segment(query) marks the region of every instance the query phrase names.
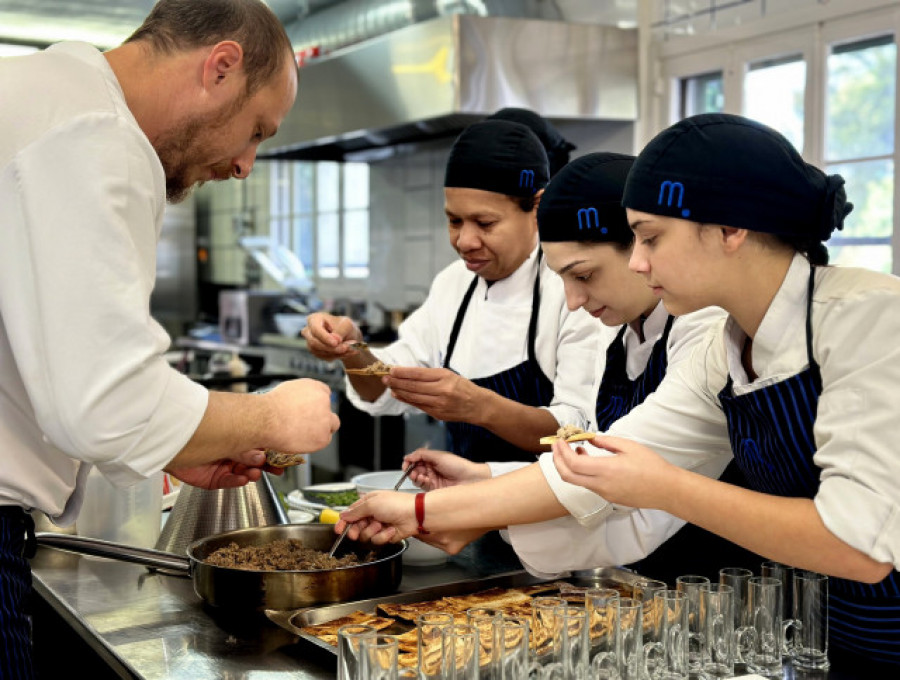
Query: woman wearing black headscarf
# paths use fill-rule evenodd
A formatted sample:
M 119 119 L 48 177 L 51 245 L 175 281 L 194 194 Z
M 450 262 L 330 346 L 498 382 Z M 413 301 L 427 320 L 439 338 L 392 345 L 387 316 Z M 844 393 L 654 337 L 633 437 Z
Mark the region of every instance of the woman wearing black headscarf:
M 489 116 L 487 120 L 504 120 L 521 124 L 529 128 L 537 137 L 547 153 L 550 179 L 554 177 L 570 160 L 570 155 L 577 147 L 562 136 L 556 128 L 545 118 L 535 112 L 528 109 L 513 107 L 506 107 Z
M 563 479 L 587 487 L 613 502 L 663 509 L 772 559 L 829 575 L 829 641 L 835 665 L 872 677 L 894 677 L 900 669 L 900 467 L 897 399 L 900 376 L 900 279 L 857 268 L 828 267 L 825 243 L 850 211 L 841 178 L 808 165 L 779 133 L 751 120 L 726 114 L 707 114 L 684 120 L 658 135 L 641 153 L 629 177 L 623 201 L 637 240 L 631 264 L 676 315 L 715 303 L 730 313 L 726 325 L 646 404 L 592 443 L 617 455 L 603 458 L 579 456 L 566 445 L 555 445 L 555 461 Z M 683 459 L 672 465 L 674 455 L 697 461 L 714 454 L 690 435 L 713 427 L 723 430 L 752 491 L 733 487 L 690 472 Z
M 588 397 L 598 327 L 583 311 L 568 312 L 562 282 L 548 270 L 538 244 L 536 210 L 549 176 L 546 153 L 530 128 L 510 121 L 488 120 L 469 126 L 453 144 L 445 171 L 444 196 L 450 242 L 461 258 L 438 274 L 424 303 L 399 327 L 399 340 L 373 353 L 376 358 L 395 367 L 384 378 L 348 375 L 348 397 L 356 407 L 373 414 L 398 414 L 417 408 L 447 423 L 449 450 L 475 461 L 518 461 L 528 453 L 544 450 L 538 439 L 566 422 L 586 427 L 591 409 Z M 360 366 L 370 359 L 348 346 L 363 336 L 350 319 L 320 314 L 312 315 L 304 334 L 314 355 L 343 361 L 347 369 Z

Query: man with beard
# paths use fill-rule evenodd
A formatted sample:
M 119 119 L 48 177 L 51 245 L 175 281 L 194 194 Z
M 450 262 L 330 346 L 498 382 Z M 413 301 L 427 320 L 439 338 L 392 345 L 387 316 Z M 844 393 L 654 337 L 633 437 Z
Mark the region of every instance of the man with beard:
M 71 525 L 79 511 L 86 475 L 94 465 L 113 483 L 125 487 L 164 469 L 188 483 L 207 488 L 236 487 L 258 479 L 266 468 L 264 448 L 294 453 L 315 451 L 327 445 L 338 424 L 326 385 L 310 380 L 287 381 L 264 395 L 209 392 L 171 368 L 162 356 L 171 340 L 148 313 L 155 276 L 155 254 L 166 200 L 182 200 L 196 185 L 209 180 L 246 177 L 251 171 L 259 142 L 273 135 L 295 99 L 298 77 L 290 43 L 275 15 L 259 0 L 159 0 L 142 26 L 122 45 L 104 54 L 84 43 L 60 43 L 34 55 L 0 60 L 0 305 L 0 574 L 0 678 L 32 678 L 28 619 L 23 607 L 32 582 L 27 560 L 34 541 L 30 510 L 43 512 L 59 525 Z

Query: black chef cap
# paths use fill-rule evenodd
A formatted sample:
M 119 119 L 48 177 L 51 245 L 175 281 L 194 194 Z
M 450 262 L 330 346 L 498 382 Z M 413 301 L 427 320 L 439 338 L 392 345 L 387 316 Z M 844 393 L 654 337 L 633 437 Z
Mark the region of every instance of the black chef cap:
M 522 108 L 508 107 L 499 110 L 490 116 L 486 120 L 505 120 L 522 124 L 534 132 L 544 147 L 548 157 L 550 177 L 555 176 L 559 170 L 569 162 L 570 152 L 578 147 L 565 139 L 549 121 L 533 111 Z
M 657 135 L 638 156 L 627 181 L 623 201 L 626 207 L 648 213 L 723 225 L 774 234 L 801 242 L 820 243 L 828 240 L 835 229 L 840 229 L 853 204 L 846 201 L 843 177 L 827 174 L 806 162 L 781 134 L 758 122 L 736 115 L 716 113 L 698 115 L 684 119 Z
M 633 235 L 626 217 L 625 210 L 621 203 L 627 176 L 635 160 L 633 156 L 614 153 L 590 153 L 573 160 L 553 178 L 541 198 L 537 214 L 540 241 L 583 241 L 606 242 L 629 245 L 633 242 Z
M 549 174 L 546 152 L 537 137 L 526 126 L 516 123 L 498 120 L 486 120 L 469 126 L 459 136 L 451 149 L 446 168 L 444 186 L 485 190 L 516 197 L 530 197 L 548 184 Z

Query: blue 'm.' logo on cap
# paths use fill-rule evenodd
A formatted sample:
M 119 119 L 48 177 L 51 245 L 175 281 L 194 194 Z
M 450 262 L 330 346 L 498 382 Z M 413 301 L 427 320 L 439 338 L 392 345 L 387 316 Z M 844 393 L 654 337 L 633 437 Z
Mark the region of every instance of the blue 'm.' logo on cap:
M 684 187 L 681 182 L 666 180 L 661 183 L 658 201 L 658 205 L 663 205 L 663 198 L 668 188 L 668 194 L 666 202 L 666 206 L 672 207 L 676 189 L 678 193 L 677 198 L 677 207 L 681 209 L 684 195 Z M 681 211 L 682 216 L 686 218 L 690 215 L 690 210 L 684 207 Z
M 577 211 L 577 217 L 579 228 L 579 230 L 585 229 L 598 228 L 600 229 L 601 234 L 606 234 L 608 231 L 606 227 L 600 228 L 599 219 L 599 215 L 597 209 L 592 206 L 587 208 L 582 208 Z
M 533 170 L 524 169 L 520 171 L 519 184 L 519 188 L 529 188 L 534 189 L 534 184 L 535 174 Z

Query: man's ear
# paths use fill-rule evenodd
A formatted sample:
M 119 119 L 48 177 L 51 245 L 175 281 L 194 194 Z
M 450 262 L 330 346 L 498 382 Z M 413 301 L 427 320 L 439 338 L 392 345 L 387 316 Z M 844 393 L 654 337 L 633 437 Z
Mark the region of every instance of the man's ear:
M 241 71 L 243 63 L 243 50 L 239 43 L 232 41 L 222 41 L 213 46 L 208 53 L 203 66 L 203 76 L 204 86 L 209 89 L 226 83 L 230 85 L 236 74 Z

